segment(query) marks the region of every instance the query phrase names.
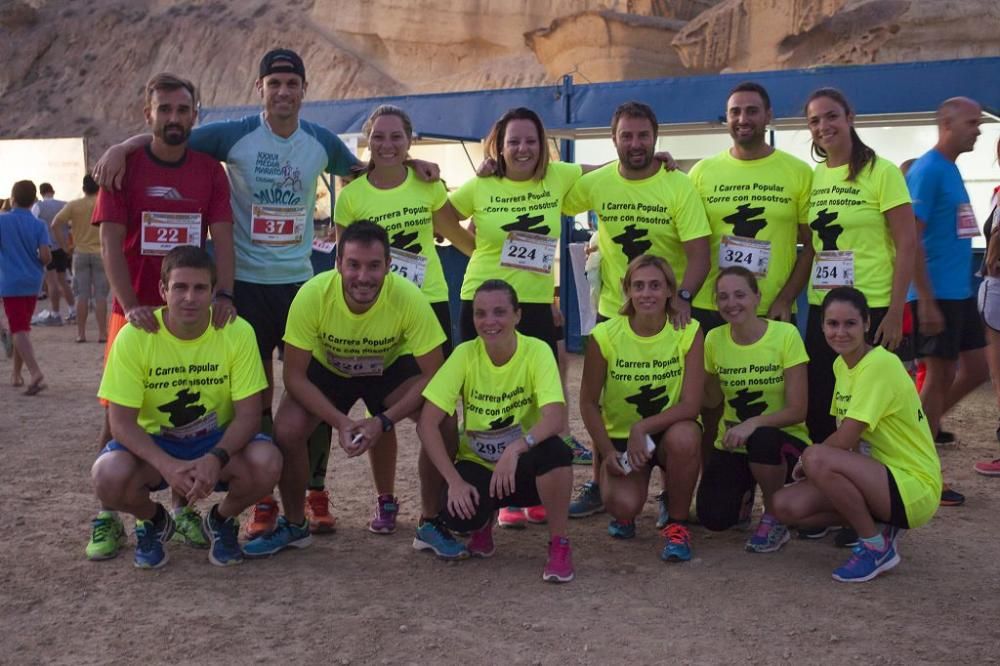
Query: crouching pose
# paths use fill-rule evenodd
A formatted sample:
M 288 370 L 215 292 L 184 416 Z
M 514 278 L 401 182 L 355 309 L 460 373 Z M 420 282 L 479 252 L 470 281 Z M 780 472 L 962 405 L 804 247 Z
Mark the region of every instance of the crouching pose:
M 899 358 L 881 347 L 874 347 L 865 340 L 871 317 L 864 295 L 851 287 L 838 287 L 829 292 L 822 303 L 822 326 L 828 344 L 839 356 L 834 363 L 835 387 L 831 411 L 839 424 L 834 433 L 823 442 L 805 450 L 792 476 L 800 481 L 777 492 L 773 500 L 775 514 L 781 522 L 809 528 L 833 525 L 848 525 L 856 530 L 860 538 L 848 562 L 833 572 L 833 579 L 844 582 L 865 582 L 896 566 L 900 560 L 895 543 L 901 530 L 922 526 L 932 518 L 939 504 L 942 481 L 939 462 L 928 423 L 914 385 Z
M 593 330 L 586 351 L 580 398 L 581 415 L 602 461 L 600 485 L 602 502 L 612 518 L 607 531 L 615 538 L 632 538 L 635 534 L 635 520 L 646 501 L 651 470 L 655 465 L 665 470 L 668 515 L 661 558 L 666 562 L 691 560 L 689 508 L 699 472 L 701 429 L 697 421 L 704 385 L 703 339 L 696 319 L 676 330 L 668 319 L 674 314 L 670 300 L 677 294 L 676 278 L 668 263 L 658 256 L 642 255 L 629 262 L 623 281 L 625 300 L 619 315 L 597 325 Z
M 239 564 L 243 558 L 238 542 L 238 515 L 277 482 L 283 461 L 280 452 L 267 435 L 258 434 L 261 392 L 267 385 L 252 329 L 242 318 L 221 329 L 211 326 L 216 269 L 209 255 L 199 247 L 179 246 L 170 251 L 162 262 L 160 292 L 167 306 L 154 311 L 159 328 L 154 334 L 128 323 L 114 341 L 98 394 L 108 402 L 112 438 L 93 465 L 92 476 L 97 497 L 108 509 L 125 511 L 136 516 L 135 566 L 154 569 L 168 562 L 164 546 L 174 532 L 173 519 L 162 505 L 152 500 L 149 493 L 169 486 L 192 502 L 206 497 L 216 489 L 228 494 L 203 517 L 203 528 L 210 540 L 209 561 L 220 566 Z
M 476 338 L 458 346 L 424 390 L 425 401 L 417 428 L 423 447 L 447 483 L 447 509 L 441 517 L 452 530 L 472 534 L 465 556 L 490 557 L 495 551 L 491 528 L 499 507 L 544 505 L 550 533 L 548 560 L 543 572 L 544 581 L 569 582 L 575 577 L 567 532 L 569 502 L 572 485 L 572 450 L 557 436 L 565 417 L 565 404 L 556 361 L 545 341 L 516 332 L 521 312 L 515 291 L 505 280 L 485 280 L 475 291 L 472 306 Z M 456 459 L 448 453 L 438 427 L 447 415 L 453 414 L 460 397 L 463 404 L 463 430 Z M 418 537 L 413 547 L 424 550 L 427 546 Z

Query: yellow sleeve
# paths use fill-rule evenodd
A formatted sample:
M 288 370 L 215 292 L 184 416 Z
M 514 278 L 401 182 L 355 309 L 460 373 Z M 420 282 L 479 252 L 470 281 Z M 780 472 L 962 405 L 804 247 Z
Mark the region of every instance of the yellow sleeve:
M 716 344 L 721 335 L 722 328 L 720 327 L 712 330 L 706 335 L 704 343 L 704 368 L 707 373 L 713 375 L 717 375 L 718 371 L 714 357 Z
M 475 341 L 469 341 L 458 346 L 435 374 L 422 392 L 423 397 L 449 415 L 454 415 L 461 394 L 465 379 L 468 358 L 474 347 Z
M 783 324 L 782 327 L 785 337 L 783 349 L 783 367 L 787 368 L 806 363 L 810 360 L 802 339 L 796 327 L 790 324 Z M 706 339 L 706 358 L 708 353 L 707 348 L 708 343 Z M 709 333 L 710 338 L 713 333 Z M 779 323 L 775 322 L 772 325 Z
M 476 192 L 479 176 L 475 176 L 463 184 L 460 188 L 451 194 L 449 198 L 453 206 L 463 219 L 471 217 L 474 213 Z
M 342 190 L 340 196 L 336 198 L 334 210 L 334 220 L 336 224 L 343 226 L 347 226 L 354 222 L 357 218 L 354 212 L 353 199 L 353 191 L 350 184 Z
M 430 204 L 432 212 L 436 212 L 442 208 L 448 200 L 448 194 L 443 181 L 439 180 L 428 184 L 430 188 Z
M 897 166 L 879 157 L 876 166 L 876 171 L 873 175 L 876 179 L 875 183 L 877 191 L 879 212 L 883 212 L 907 203 L 911 203 L 911 199 L 904 176 Z
M 320 301 L 322 294 L 321 283 L 315 277 L 305 283 L 298 291 L 289 309 L 283 341 L 301 349 L 313 350 L 317 342 L 322 307 Z
M 676 214 L 674 218 L 680 240 L 684 242 L 711 235 L 711 231 L 705 211 L 703 202 L 700 195 L 689 178 L 683 174 L 679 174 L 672 185 L 675 189 Z
M 532 375 L 537 403 L 539 408 L 545 405 L 555 403 L 565 404 L 565 398 L 563 392 L 557 363 L 548 346 L 543 342 L 532 337 L 533 343 L 533 354 L 528 358 Z
M 137 409 L 142 407 L 145 388 L 145 380 L 147 364 L 141 338 L 150 334 L 141 331 L 128 323 L 116 337 L 112 345 L 98 392 L 98 397 L 116 404 Z
M 898 394 L 901 387 L 886 386 L 886 381 L 896 375 L 887 366 L 887 362 L 901 363 L 897 357 L 887 352 L 886 355 L 864 368 L 855 379 L 847 412 L 844 416 L 867 424 L 869 430 L 875 430 L 882 419 L 898 410 L 899 406 Z M 914 390 L 911 384 L 904 389 Z
M 592 205 L 591 200 L 591 186 L 593 182 L 600 170 L 596 170 L 589 173 L 578 179 L 563 198 L 562 209 L 563 214 L 570 216 L 574 216 L 580 213 L 591 209 Z
M 254 332 L 250 324 L 241 318 L 237 319 L 222 329 L 230 339 L 228 350 L 230 354 L 230 375 L 231 397 L 233 402 L 244 399 L 264 390 L 268 387 Z
M 803 162 L 796 161 L 796 166 L 799 171 L 799 177 L 801 184 L 798 194 L 798 200 L 799 204 L 798 217 L 800 226 L 810 222 L 809 217 L 810 203 L 812 188 L 813 171 L 808 165 Z

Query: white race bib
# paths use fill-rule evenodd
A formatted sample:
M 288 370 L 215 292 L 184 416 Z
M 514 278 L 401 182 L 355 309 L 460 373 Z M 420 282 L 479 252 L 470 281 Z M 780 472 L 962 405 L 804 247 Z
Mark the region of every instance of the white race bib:
M 557 239 L 540 234 L 514 231 L 509 233 L 503 245 L 500 264 L 502 266 L 547 274 L 551 273 L 556 249 Z
M 812 281 L 813 288 L 824 290 L 842 286 L 854 286 L 854 260 L 852 251 L 822 251 L 817 254 L 813 268 Z
M 770 242 L 740 237 L 728 236 L 723 236 L 719 248 L 718 264 L 720 268 L 732 266 L 741 266 L 749 270 L 757 277 L 766 277 L 770 258 Z
M 484 460 L 491 462 L 495 462 L 499 460 L 508 445 L 522 437 L 522 430 L 520 425 L 513 425 L 503 429 L 488 431 L 468 431 L 466 435 L 470 446 L 477 455 Z
M 391 256 L 390 270 L 412 282 L 418 287 L 422 288 L 425 276 L 428 261 L 426 257 L 396 248 L 391 248 L 390 252 Z
M 315 251 L 326 254 L 331 254 L 335 248 L 336 245 L 334 241 L 326 240 L 314 237 L 312 244 L 312 249 Z
M 294 245 L 300 243 L 303 239 L 306 221 L 306 212 L 304 206 L 285 206 L 263 205 L 254 204 L 252 208 L 251 231 L 251 240 L 253 244 L 275 246 Z
M 201 246 L 201 213 L 165 213 L 149 211 L 143 211 L 141 218 L 141 254 L 147 256 L 164 256 L 173 248 L 186 245 Z
M 357 356 L 345 357 L 337 356 L 328 351 L 327 354 L 327 359 L 331 366 L 339 372 L 350 377 L 375 376 L 382 376 L 384 369 L 384 361 L 382 356 Z
M 956 233 L 958 238 L 974 238 L 979 236 L 980 230 L 971 204 L 963 203 L 958 205 L 956 213 Z

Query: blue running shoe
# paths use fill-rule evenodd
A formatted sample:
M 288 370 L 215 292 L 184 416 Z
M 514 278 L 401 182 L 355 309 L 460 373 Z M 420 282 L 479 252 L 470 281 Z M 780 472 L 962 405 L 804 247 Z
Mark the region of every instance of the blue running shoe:
M 312 538 L 309 528 L 309 524 L 306 520 L 303 525 L 297 526 L 290 523 L 285 516 L 280 516 L 277 521 L 273 532 L 258 537 L 243 545 L 243 553 L 246 557 L 251 558 L 265 557 L 275 554 L 288 547 L 299 548 L 304 548 L 312 545 Z
M 619 539 L 631 539 L 635 537 L 636 533 L 636 528 L 635 521 L 624 522 L 624 521 L 611 520 L 608 525 L 608 532 L 611 537 Z
M 833 579 L 842 582 L 857 583 L 869 581 L 882 573 L 890 570 L 900 563 L 900 558 L 892 542 L 888 541 L 884 551 L 876 551 L 867 547 L 862 543 L 857 544 L 853 549 L 851 558 L 842 566 L 835 570 L 832 575 Z
M 666 540 L 660 556 L 662 561 L 669 562 L 677 562 L 690 561 L 692 554 L 690 543 L 691 536 L 689 530 L 686 525 L 678 522 L 671 522 L 666 525 L 662 533 Z
M 204 514 L 202 530 L 208 535 L 210 543 L 209 554 L 209 561 L 215 566 L 228 566 L 241 564 L 243 560 L 243 555 L 238 542 L 238 536 L 239 524 L 233 516 L 220 521 L 213 516 L 217 513 L 218 504 Z
M 604 507 L 600 492 L 599 484 L 592 480 L 584 483 L 579 489 L 576 495 L 573 499 L 569 507 L 569 518 L 580 518 L 588 516 L 604 511 Z
M 431 550 L 437 557 L 447 560 L 454 560 L 465 559 L 469 557 L 469 552 L 466 546 L 455 539 L 449 530 L 438 519 L 426 520 L 417 526 L 415 538 L 412 543 L 413 548 L 417 550 Z
M 569 435 L 564 440 L 567 445 L 572 449 L 573 455 L 573 459 L 572 463 L 575 465 L 591 465 L 593 461 L 593 452 L 589 449 L 573 435 Z
M 161 567 L 167 563 L 168 557 L 163 545 L 172 537 L 175 529 L 173 520 L 168 511 L 164 512 L 165 518 L 164 525 L 158 529 L 151 520 L 137 520 L 135 529 L 136 543 L 134 563 L 137 568 L 146 569 L 152 569 Z
M 665 490 L 657 495 L 658 513 L 656 524 L 656 529 L 663 529 L 669 521 L 669 516 L 667 502 L 667 495 Z

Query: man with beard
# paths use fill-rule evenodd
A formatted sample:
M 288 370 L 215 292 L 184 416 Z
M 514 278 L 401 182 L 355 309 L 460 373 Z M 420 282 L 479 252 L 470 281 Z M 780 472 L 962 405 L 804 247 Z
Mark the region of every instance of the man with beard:
M 351 458 L 363 454 L 405 417 L 415 417 L 423 403 L 422 391 L 443 362 L 442 345 L 446 338 L 427 299 L 416 285 L 397 273 L 389 273 L 390 249 L 387 232 L 376 224 L 363 219 L 348 226 L 340 236 L 336 271 L 323 272 L 305 283 L 295 297 L 288 314 L 283 371 L 285 391 L 274 419 L 274 434 L 285 458 L 279 484 L 284 510 L 274 530 L 243 545 L 246 557 L 266 557 L 289 547 L 302 548 L 311 544 L 309 521 L 305 511 L 305 497 L 310 475 L 307 438 L 322 421 L 337 430 L 339 444 Z M 464 546 L 453 539 L 442 524 L 438 529 L 448 541 L 446 550 L 437 539 L 435 551 L 441 558 L 456 559 L 469 556 Z M 372 416 L 356 420 L 347 414 L 360 398 Z
M 213 325 L 220 329 L 237 316 L 232 303 L 234 252 L 228 180 L 220 164 L 209 156 L 189 149 L 188 138 L 197 116 L 197 97 L 193 83 L 166 72 L 151 78 L 146 86 L 145 117 L 153 136 L 151 143 L 128 156 L 126 173 L 120 190 L 100 189 L 93 217 L 93 224 L 100 225 L 101 253 L 114 297 L 105 357 L 109 355 L 114 339 L 126 323 L 153 334 L 161 328 L 153 312 L 164 303 L 159 288 L 162 259 L 174 247 L 192 245 L 203 247 L 209 231 L 213 238 L 218 276 Z M 116 514 L 103 510 L 93 522 L 91 539 L 85 552 L 90 560 L 114 558 L 124 540 L 124 529 Z M 201 519 L 182 496 L 174 495 L 176 531 L 193 546 L 208 547 L 208 542 L 201 528 Z M 110 429 L 106 412 L 100 447 L 110 441 Z
M 598 249 L 600 253 L 601 288 L 598 308 L 599 322 L 617 315 L 624 301 L 622 283 L 629 262 L 642 254 L 652 254 L 666 259 L 678 279 L 679 287 L 670 299 L 670 319 L 675 328 L 685 327 L 692 317 L 700 320 L 704 313 L 692 309 L 692 300 L 701 287 L 709 270 L 709 236 L 711 232 L 700 196 L 687 176 L 678 170 L 666 171 L 654 157 L 658 128 L 656 115 L 648 105 L 635 101 L 622 104 L 614 112 L 611 123 L 612 139 L 619 159 L 581 177 L 563 200 L 563 213 L 570 215 L 593 209 L 598 215 Z M 570 507 L 570 517 L 583 517 L 603 510 L 598 482 L 602 460 L 594 452 L 594 478 L 584 485 Z
M 782 321 L 791 321 L 794 301 L 807 282 L 812 260 L 808 214 L 812 170 L 806 163 L 768 144 L 766 140 L 767 126 L 773 120 L 770 99 L 764 87 L 752 82 L 742 82 L 731 90 L 726 107 L 727 124 L 733 141 L 732 147 L 698 162 L 691 170 L 690 177 L 702 198 L 711 229 L 711 267 L 706 283 L 713 286 L 720 267 L 742 265 L 755 275 L 762 296 L 758 314 Z M 716 310 L 710 287 L 697 293 L 693 307 L 712 313 L 701 322 L 706 333 L 723 323 Z M 801 240 L 806 248 L 797 258 L 796 251 L 797 240 Z

